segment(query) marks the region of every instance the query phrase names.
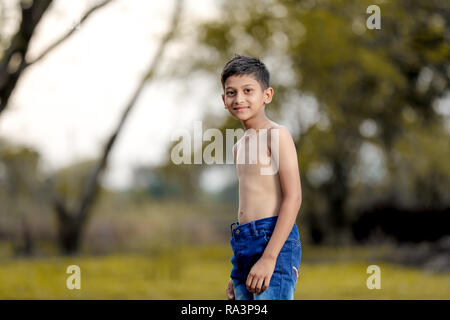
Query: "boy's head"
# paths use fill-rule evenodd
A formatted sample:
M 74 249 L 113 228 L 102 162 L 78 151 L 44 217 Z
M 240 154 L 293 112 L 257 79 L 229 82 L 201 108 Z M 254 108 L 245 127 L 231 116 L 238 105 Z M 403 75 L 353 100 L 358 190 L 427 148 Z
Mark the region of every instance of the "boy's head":
M 252 57 L 236 54 L 231 60 L 227 62 L 222 72 L 221 76 L 221 80 L 223 89 L 224 89 L 226 80 L 231 76 L 236 75 L 251 75 L 258 81 L 260 85 L 262 90 L 269 88 L 270 76 L 269 72 L 265 66 L 259 59 Z
M 264 111 L 265 105 L 271 102 L 273 94 L 273 90 L 269 85 L 270 74 L 263 63 L 259 60 L 255 58 L 246 56 L 235 55 L 235 57 L 226 63 L 221 75 L 221 80 L 224 92 L 222 99 L 226 109 L 228 109 L 232 116 L 239 120 L 248 120 L 255 117 L 259 117 Z

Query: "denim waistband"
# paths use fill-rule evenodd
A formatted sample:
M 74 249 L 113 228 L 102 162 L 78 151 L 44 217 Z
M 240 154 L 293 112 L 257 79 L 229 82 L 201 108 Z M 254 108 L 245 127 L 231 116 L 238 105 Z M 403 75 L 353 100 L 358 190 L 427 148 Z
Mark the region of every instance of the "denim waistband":
M 278 216 L 274 216 L 272 217 L 264 218 L 252 221 L 241 225 L 237 222 L 232 223 L 230 227 L 232 237 L 237 238 L 251 238 L 260 236 L 262 234 L 261 230 L 268 231 L 272 231 L 275 227 L 277 220 Z

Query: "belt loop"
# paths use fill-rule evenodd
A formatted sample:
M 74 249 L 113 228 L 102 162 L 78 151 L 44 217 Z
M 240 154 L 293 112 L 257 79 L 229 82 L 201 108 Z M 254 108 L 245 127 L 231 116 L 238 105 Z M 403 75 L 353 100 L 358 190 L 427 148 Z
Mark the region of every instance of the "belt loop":
M 253 221 L 252 220 L 251 225 L 252 234 L 256 237 L 258 236 L 258 232 L 256 227 L 256 223 L 257 222 Z

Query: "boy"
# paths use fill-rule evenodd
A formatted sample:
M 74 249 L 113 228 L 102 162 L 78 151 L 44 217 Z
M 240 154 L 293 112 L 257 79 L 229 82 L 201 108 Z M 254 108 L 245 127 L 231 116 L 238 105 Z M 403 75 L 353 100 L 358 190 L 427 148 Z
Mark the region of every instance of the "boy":
M 287 128 L 268 119 L 265 114 L 265 105 L 271 102 L 274 91 L 269 85 L 270 74 L 263 63 L 256 58 L 237 55 L 225 65 L 221 75 L 221 80 L 224 93 L 222 97 L 225 107 L 235 119 L 240 120 L 245 130 L 244 136 L 234 145 L 233 151 L 239 182 L 239 198 L 238 221 L 231 225 L 231 245 L 234 253 L 231 260 L 233 266 L 226 291 L 228 299 L 247 300 L 265 300 L 274 299 L 293 300 L 301 257 L 301 246 L 298 229 L 295 221 L 300 208 L 302 196 L 296 149 L 292 138 Z M 256 139 L 260 153 L 271 157 L 271 166 L 275 162 L 277 168 L 269 174 L 265 171 L 260 156 L 255 163 L 246 159 L 252 157 L 252 144 Z M 271 137 L 265 145 L 261 142 L 266 134 Z M 273 137 L 278 139 L 275 144 Z M 280 161 L 274 161 L 273 156 Z

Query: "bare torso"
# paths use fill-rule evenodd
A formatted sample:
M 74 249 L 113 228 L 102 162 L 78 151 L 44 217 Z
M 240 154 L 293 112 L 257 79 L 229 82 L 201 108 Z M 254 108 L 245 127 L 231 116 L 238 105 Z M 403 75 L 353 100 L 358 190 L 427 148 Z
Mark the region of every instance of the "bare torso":
M 282 192 L 278 170 L 273 170 L 274 174 L 262 174 L 261 169 L 266 168 L 266 170 L 270 169 L 274 162 L 271 150 L 271 132 L 269 134 L 269 130 L 262 130 L 263 137 L 267 142 L 261 144 L 259 138 L 261 134 L 259 130 L 250 130 L 250 133 L 246 132 L 242 138 L 235 144 L 235 160 L 239 185 L 239 198 L 238 221 L 240 225 L 255 220 L 274 216 L 278 215 L 282 200 Z M 263 148 L 263 152 L 271 159 L 269 164 L 258 156 L 255 157 L 256 163 L 250 162 L 249 152 L 253 143 L 257 143 L 258 149 Z

